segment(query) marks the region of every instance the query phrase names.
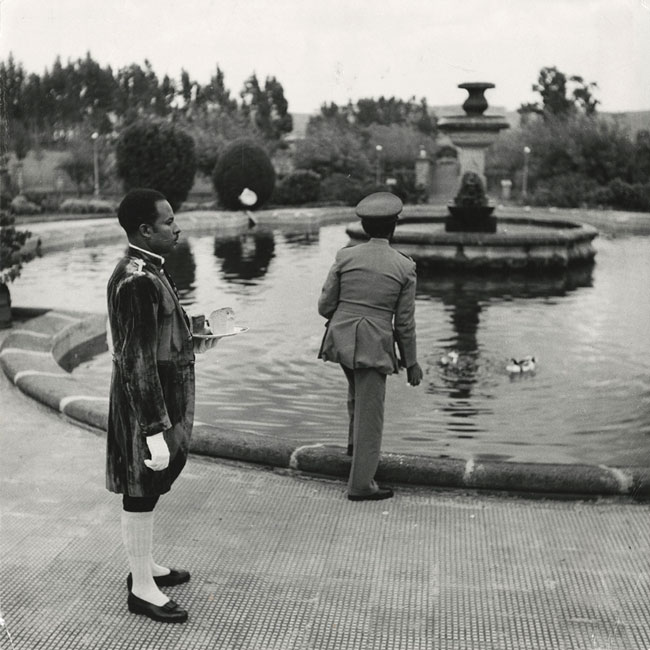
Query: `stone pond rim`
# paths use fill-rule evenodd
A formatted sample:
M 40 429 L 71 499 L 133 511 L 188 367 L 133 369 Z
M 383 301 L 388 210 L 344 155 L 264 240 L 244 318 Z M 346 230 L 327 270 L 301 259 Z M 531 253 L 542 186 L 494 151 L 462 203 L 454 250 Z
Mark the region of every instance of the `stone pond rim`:
M 499 228 L 496 233 L 478 232 L 447 232 L 444 227 L 446 216 L 409 216 L 400 219 L 393 238 L 393 245 L 422 265 L 455 269 L 488 269 L 503 270 L 512 269 L 537 271 L 541 269 L 560 270 L 576 265 L 592 263 L 595 256 L 595 250 L 592 243 L 598 232 L 594 227 L 567 220 L 557 220 L 499 217 Z M 360 224 L 351 224 L 345 231 L 354 242 L 368 239 Z

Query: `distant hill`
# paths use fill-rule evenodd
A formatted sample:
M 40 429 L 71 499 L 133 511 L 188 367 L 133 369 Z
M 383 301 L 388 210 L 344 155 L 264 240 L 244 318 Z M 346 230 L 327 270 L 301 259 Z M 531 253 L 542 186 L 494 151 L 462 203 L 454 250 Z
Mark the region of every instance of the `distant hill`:
M 628 128 L 633 138 L 636 134 L 636 133 L 642 130 L 650 131 L 650 111 L 631 111 L 629 112 L 619 112 L 603 113 L 601 114 L 612 118 L 619 122 Z
M 599 115 L 610 117 L 620 123 L 628 129 L 633 138 L 639 130 L 650 130 L 650 110 L 646 111 L 604 112 Z M 293 123 L 293 130 L 289 136 L 290 140 L 304 139 L 309 120 L 315 114 L 303 113 L 292 113 Z M 490 106 L 485 114 L 503 115 L 513 129 L 519 126 L 520 117 L 517 111 L 509 111 L 502 107 L 496 106 Z M 462 106 L 458 105 L 440 105 L 431 107 L 431 111 L 439 118 L 445 116 L 463 114 Z

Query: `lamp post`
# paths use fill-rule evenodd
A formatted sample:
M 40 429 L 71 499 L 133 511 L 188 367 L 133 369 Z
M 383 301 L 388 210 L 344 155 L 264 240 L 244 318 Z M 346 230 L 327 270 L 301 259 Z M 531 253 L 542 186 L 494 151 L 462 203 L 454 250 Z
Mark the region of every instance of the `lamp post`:
M 376 152 L 376 185 L 378 188 L 381 184 L 381 154 L 383 149 L 382 145 L 379 144 L 375 146 Z
M 99 170 L 98 151 L 97 142 L 99 135 L 97 132 L 93 132 L 91 136 L 93 143 L 93 154 L 94 176 L 94 194 L 95 198 L 99 198 Z
M 524 156 L 523 172 L 522 187 L 522 198 L 525 202 L 527 199 L 528 174 L 529 166 L 529 156 L 531 152 L 531 147 L 525 146 L 523 150 Z

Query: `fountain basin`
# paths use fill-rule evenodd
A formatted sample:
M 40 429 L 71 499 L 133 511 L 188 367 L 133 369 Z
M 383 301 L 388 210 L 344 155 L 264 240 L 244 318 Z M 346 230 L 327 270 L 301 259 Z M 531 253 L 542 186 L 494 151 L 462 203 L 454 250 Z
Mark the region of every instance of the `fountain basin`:
M 558 269 L 567 268 L 574 265 L 592 263 L 595 254 L 592 243 L 598 232 L 594 227 L 565 220 L 554 220 L 499 217 L 497 232 L 445 232 L 446 217 L 428 216 L 413 216 L 399 219 L 392 244 L 422 266 L 434 266 L 457 269 L 506 269 L 537 270 L 541 268 Z M 367 236 L 358 223 L 346 228 L 347 235 L 354 241 L 366 240 Z

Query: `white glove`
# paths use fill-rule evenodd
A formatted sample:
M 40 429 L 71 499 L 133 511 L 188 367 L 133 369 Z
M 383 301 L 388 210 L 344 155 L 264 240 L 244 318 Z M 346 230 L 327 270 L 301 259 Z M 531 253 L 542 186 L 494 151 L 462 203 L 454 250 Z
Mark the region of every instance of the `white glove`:
M 170 452 L 162 432 L 159 433 L 148 437 L 147 436 L 146 441 L 151 455 L 151 459 L 145 459 L 144 464 L 153 471 L 160 471 L 165 469 L 168 467 L 170 459 Z
M 204 338 L 194 337 L 193 342 L 194 352 L 198 354 L 204 353 L 210 350 L 216 346 L 219 340 L 218 338 Z

